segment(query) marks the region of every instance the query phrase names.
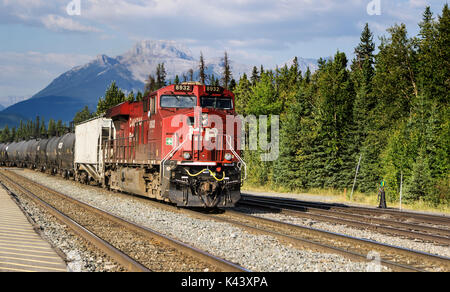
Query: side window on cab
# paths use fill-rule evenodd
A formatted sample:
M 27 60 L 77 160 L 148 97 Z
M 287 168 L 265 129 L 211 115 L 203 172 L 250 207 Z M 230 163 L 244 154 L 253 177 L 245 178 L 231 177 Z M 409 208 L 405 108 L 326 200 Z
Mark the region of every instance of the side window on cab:
M 150 98 L 144 98 L 143 103 L 143 109 L 144 113 L 148 112 L 149 110 L 149 105 L 148 107 L 149 99 Z
M 151 115 L 157 114 L 156 113 L 156 96 L 152 96 L 151 98 L 150 96 L 150 111 Z

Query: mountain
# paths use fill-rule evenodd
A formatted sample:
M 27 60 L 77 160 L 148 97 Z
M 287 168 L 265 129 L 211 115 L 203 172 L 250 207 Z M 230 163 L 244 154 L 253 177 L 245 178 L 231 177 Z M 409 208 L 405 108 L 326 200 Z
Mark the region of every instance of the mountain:
M 76 113 L 87 105 L 92 110 L 96 110 L 96 106 L 100 97 L 103 97 L 108 86 L 114 81 L 125 92 L 134 92 L 143 91 L 149 74 L 155 74 L 157 64 L 164 63 L 167 74 L 166 80 L 173 80 L 177 74 L 182 81 L 183 75 L 187 76 L 190 69 L 194 69 L 194 78 L 198 80 L 198 60 L 186 46 L 174 41 L 161 41 L 142 41 L 137 43 L 127 52 L 114 58 L 104 55 L 99 55 L 92 61 L 84 65 L 76 67 L 64 73 L 52 81 L 49 85 L 29 99 L 13 105 L 0 112 L 0 128 L 7 124 L 11 127 L 17 125 L 21 119 L 34 119 L 39 115 L 47 120 L 51 118 L 56 120 L 60 119 L 64 122 L 70 122 Z M 217 79 L 222 73 L 222 57 L 206 59 L 206 74 L 210 75 L 214 74 Z M 234 79 L 238 80 L 243 73 L 250 75 L 253 67 L 231 61 L 231 67 Z M 310 66 L 314 71 L 318 63 L 314 60 L 298 58 L 302 71 L 306 72 L 306 66 Z
M 298 62 L 299 66 L 300 69 L 303 74 L 307 71 L 307 68 L 309 68 L 312 74 L 313 73 L 317 70 L 318 70 L 318 62 L 316 59 L 306 58 L 298 58 Z M 293 65 L 295 57 L 294 57 L 287 62 L 283 64 L 283 66 L 286 65 L 289 67 Z
M 120 63 L 117 59 L 109 57 L 105 55 L 99 55 L 96 59 L 83 66 L 76 67 L 60 76 L 53 81 L 45 88 L 32 97 L 32 99 L 38 99 L 44 97 L 51 96 L 72 97 L 77 98 L 86 103 L 91 104 L 96 104 L 99 97 L 103 96 L 107 87 L 112 81 L 116 81 L 119 87 L 129 91 L 133 90 L 136 92 L 144 87 L 144 83 L 138 80 L 134 79 L 132 74 L 126 66 Z

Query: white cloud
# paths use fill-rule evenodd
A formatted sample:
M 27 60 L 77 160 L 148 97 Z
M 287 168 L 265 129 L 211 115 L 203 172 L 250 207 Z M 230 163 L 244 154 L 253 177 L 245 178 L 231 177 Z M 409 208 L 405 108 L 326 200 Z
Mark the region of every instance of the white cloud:
M 62 32 L 75 32 L 82 33 L 101 32 L 101 30 L 92 26 L 81 23 L 82 19 L 68 16 L 66 11 L 66 7 L 70 2 L 70 0 L 55 0 L 51 1 L 37 0 L 0 0 L 0 23 L 19 23 L 34 26 L 41 26 L 53 31 Z
M 71 18 L 58 16 L 59 15 L 47 15 L 43 17 L 42 16 L 41 20 L 45 27 L 51 30 L 58 31 L 82 32 L 100 32 L 101 30 L 91 26 L 86 26 L 76 21 Z
M 152 17 L 161 17 L 169 19 L 176 17 L 181 18 L 195 18 L 200 22 L 207 22 L 225 27 L 254 23 L 277 21 L 284 21 L 290 19 L 300 19 L 305 17 L 309 18 L 311 14 L 340 13 L 351 10 L 354 6 L 364 7 L 364 0 L 342 0 L 338 1 L 320 0 L 283 0 L 279 1 L 261 0 L 218 0 L 214 1 L 202 0 L 180 1 L 182 0 L 155 0 L 151 1 L 115 0 L 93 0 L 88 2 L 87 6 L 84 10 L 84 16 L 90 19 L 101 19 L 109 21 L 114 20 L 122 20 L 129 17 L 138 18 L 144 18 L 150 21 Z

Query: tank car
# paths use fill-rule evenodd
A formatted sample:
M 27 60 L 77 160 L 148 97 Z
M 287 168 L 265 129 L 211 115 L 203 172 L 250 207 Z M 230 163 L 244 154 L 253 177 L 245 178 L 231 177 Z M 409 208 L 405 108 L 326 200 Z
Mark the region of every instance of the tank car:
M 50 174 L 54 174 L 58 173 L 58 146 L 60 141 L 62 137 L 54 137 L 50 139 L 49 140 L 46 149 L 46 158 L 47 156 L 46 165 L 46 171 L 52 173 Z
M 6 150 L 9 144 L 10 143 L 3 143 L 1 144 L 0 145 L 0 165 L 4 166 L 5 164 L 6 166 L 7 158 L 7 152 Z
M 38 141 L 36 140 L 30 140 L 26 145 L 26 154 L 25 163 L 28 168 L 33 169 L 36 167 L 36 161 L 37 149 Z
M 26 167 L 27 163 L 27 148 L 31 141 L 23 141 L 19 142 L 19 145 L 17 149 L 17 162 L 19 167 Z
M 49 140 L 50 139 L 41 139 L 43 140 L 39 140 L 37 145 L 36 148 L 36 168 L 41 171 L 45 171 L 47 167 L 46 168 L 47 162 L 47 147 Z
M 69 133 L 61 137 L 58 141 L 57 150 L 57 159 L 58 171 L 63 177 L 68 178 L 74 176 L 74 152 L 75 138 L 75 134 Z
M 7 166 L 19 166 L 19 168 L 21 163 L 20 158 L 20 152 L 22 147 L 25 142 L 26 141 L 22 141 L 20 142 L 14 142 L 9 145 L 8 144 L 7 150 L 6 148 L 8 158 L 7 162 Z

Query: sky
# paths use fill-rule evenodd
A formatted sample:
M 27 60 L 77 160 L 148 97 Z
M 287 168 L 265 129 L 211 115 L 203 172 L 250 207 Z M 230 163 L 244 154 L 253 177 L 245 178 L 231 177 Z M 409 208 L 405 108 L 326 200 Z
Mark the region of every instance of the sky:
M 197 56 L 202 51 L 206 58 L 221 56 L 226 49 L 234 61 L 245 64 L 257 65 L 262 64 L 267 68 L 282 64 L 296 56 L 306 58 L 330 57 L 338 51 L 345 52 L 351 58 L 364 24 L 368 22 L 377 42 L 379 37 L 386 34 L 386 29 L 396 24 L 406 23 L 410 35 L 415 35 L 425 7 L 429 5 L 435 14 L 439 14 L 447 0 L 280 0 L 276 1 L 262 0 L 0 0 L 0 104 L 9 105 L 36 93 L 65 71 L 88 62 L 101 53 L 114 57 L 129 51 L 135 42 L 143 40 L 174 40 L 184 44 Z

